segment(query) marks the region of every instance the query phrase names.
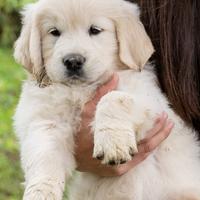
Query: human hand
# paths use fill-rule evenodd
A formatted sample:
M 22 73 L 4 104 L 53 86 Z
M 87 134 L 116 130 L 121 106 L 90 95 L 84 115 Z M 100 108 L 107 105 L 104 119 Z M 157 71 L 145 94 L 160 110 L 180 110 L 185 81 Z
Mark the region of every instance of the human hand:
M 167 114 L 163 112 L 156 120 L 153 128 L 147 132 L 148 137 L 138 143 L 138 152 L 131 161 L 121 165 L 113 166 L 103 165 L 99 160 L 92 158 L 94 142 L 93 141 L 93 134 L 91 129 L 90 124 L 93 119 L 97 105 L 102 96 L 115 89 L 116 89 L 118 82 L 118 77 L 116 73 L 110 81 L 98 89 L 95 96 L 91 101 L 86 104 L 82 113 L 82 119 L 80 131 L 77 133 L 75 141 L 76 143 L 75 156 L 77 163 L 77 170 L 83 172 L 88 172 L 96 174 L 100 176 L 110 177 L 113 176 L 119 176 L 124 174 L 147 158 L 155 148 L 159 146 L 169 135 L 174 125 L 168 118 Z

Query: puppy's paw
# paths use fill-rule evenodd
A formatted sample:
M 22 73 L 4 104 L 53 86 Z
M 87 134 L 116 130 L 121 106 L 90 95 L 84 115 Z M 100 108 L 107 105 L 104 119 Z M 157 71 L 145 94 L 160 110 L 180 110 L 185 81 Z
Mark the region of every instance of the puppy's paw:
M 47 182 L 38 183 L 34 183 L 27 186 L 24 195 L 23 200 L 62 200 L 63 191 L 64 185 L 64 183 L 59 183 L 61 184 L 55 183 L 54 185 L 54 182 L 50 181 L 45 181 Z
M 134 155 L 134 154 L 138 152 L 134 133 L 132 132 L 127 132 L 127 130 L 122 130 L 108 129 L 110 128 L 99 131 L 95 131 L 94 136 L 94 146 L 93 157 L 102 160 L 102 164 L 105 164 L 114 165 L 126 163 L 126 162 L 131 160 Z

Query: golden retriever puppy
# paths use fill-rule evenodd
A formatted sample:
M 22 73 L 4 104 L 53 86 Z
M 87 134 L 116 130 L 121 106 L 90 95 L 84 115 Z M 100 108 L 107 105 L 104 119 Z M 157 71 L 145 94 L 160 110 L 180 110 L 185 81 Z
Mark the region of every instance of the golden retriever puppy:
M 15 59 L 24 66 L 28 73 L 28 79 L 24 82 L 22 92 L 15 116 L 15 126 L 21 147 L 21 157 L 23 169 L 25 173 L 25 187 L 24 200 L 61 200 L 66 181 L 68 181 L 76 167 L 76 162 L 74 158 L 74 137 L 80 124 L 80 115 L 85 103 L 92 98 L 97 88 L 108 80 L 114 72 L 118 72 L 120 77 L 118 89 L 104 96 L 98 104 L 92 127 L 94 131 L 94 157 L 102 160 L 102 164 L 119 164 L 131 160 L 133 155 L 137 152 L 137 142 L 144 138 L 147 132 L 152 126 L 157 114 L 165 110 L 175 124 L 171 135 L 149 158 L 123 176 L 112 178 L 103 178 L 87 173 L 79 173 L 75 178 L 70 190 L 70 200 L 169 200 L 175 198 L 200 199 L 200 171 L 199 148 L 195 134 L 170 108 L 166 99 L 160 91 L 152 66 L 146 63 L 154 51 L 152 44 L 139 19 L 139 10 L 136 5 L 122 0 L 42 0 L 27 6 L 23 12 L 23 26 L 21 34 L 15 45 Z M 186 194 L 181 197 L 183 190 Z

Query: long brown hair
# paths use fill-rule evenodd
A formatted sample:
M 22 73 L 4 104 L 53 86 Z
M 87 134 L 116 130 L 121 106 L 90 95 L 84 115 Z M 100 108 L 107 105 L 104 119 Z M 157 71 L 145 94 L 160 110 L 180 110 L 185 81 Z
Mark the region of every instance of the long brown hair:
M 152 41 L 156 51 L 152 59 L 155 63 L 156 68 L 161 87 L 163 91 L 167 96 L 174 110 L 190 125 L 198 131 L 200 137 L 200 0 L 183 0 L 179 1 L 175 0 L 127 0 L 129 1 L 138 3 L 141 9 L 141 15 L 142 21 Z

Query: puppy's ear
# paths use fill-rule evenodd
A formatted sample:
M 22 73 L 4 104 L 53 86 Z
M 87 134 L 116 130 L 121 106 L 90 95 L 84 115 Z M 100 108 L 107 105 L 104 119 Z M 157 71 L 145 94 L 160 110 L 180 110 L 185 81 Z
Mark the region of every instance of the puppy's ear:
M 149 37 L 148 36 L 139 18 L 139 11 L 138 7 L 134 4 L 126 2 L 123 2 L 121 6 L 123 13 L 122 13 L 117 17 L 116 22 L 117 36 L 119 44 L 119 55 L 121 62 L 128 66 L 128 67 L 132 68 L 136 70 L 141 70 L 144 66 L 153 53 L 154 49 Z
M 23 18 L 22 25 L 23 25 L 21 33 L 18 39 L 15 44 L 14 56 L 17 62 L 18 62 L 26 68 L 30 73 L 35 74 L 39 73 L 43 64 L 42 58 L 42 54 L 41 43 L 40 33 L 35 15 L 36 4 L 32 4 L 28 6 L 27 6 L 22 13 Z

